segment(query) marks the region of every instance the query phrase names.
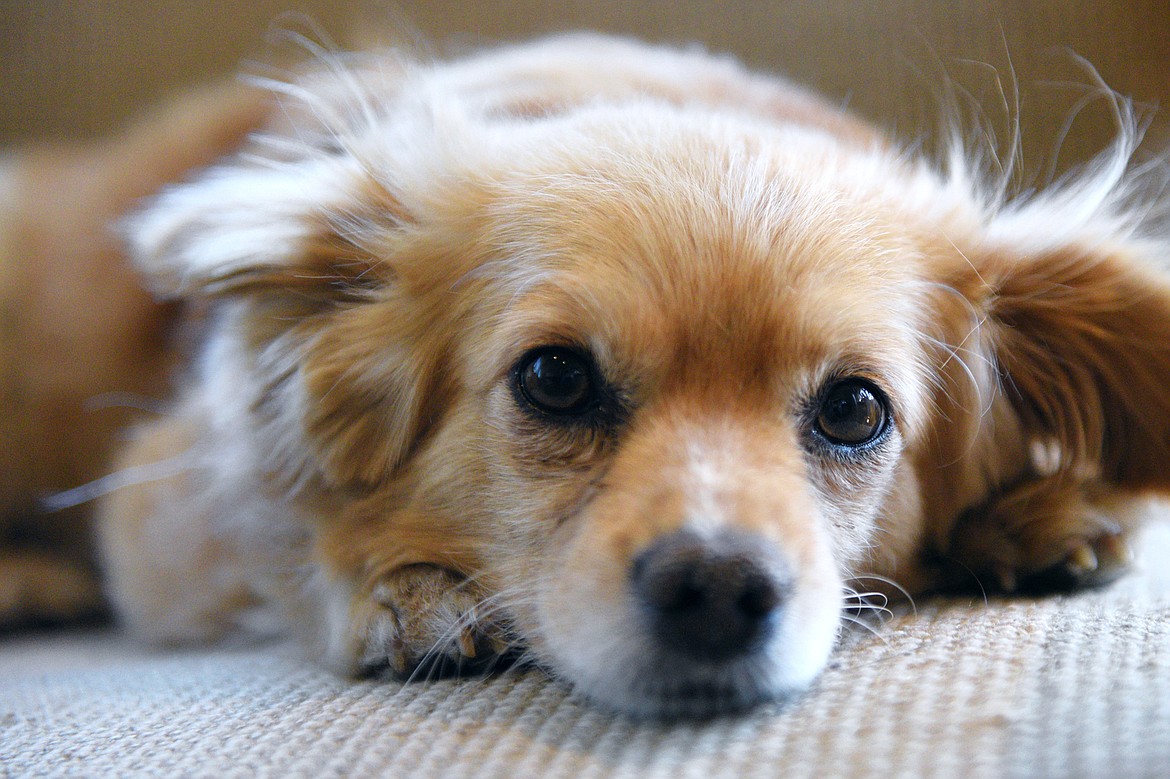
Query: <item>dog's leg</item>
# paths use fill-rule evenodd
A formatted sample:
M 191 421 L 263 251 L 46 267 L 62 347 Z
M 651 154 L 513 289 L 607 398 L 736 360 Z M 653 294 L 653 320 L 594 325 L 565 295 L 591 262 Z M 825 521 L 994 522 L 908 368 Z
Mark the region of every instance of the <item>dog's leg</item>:
M 445 568 L 428 564 L 415 564 L 399 567 L 372 580 L 355 595 L 350 611 L 351 649 L 354 659 L 352 670 L 359 674 L 374 674 L 387 671 L 398 677 L 451 675 L 465 671 L 478 672 L 499 664 L 509 648 L 505 632 L 484 610 L 485 592 L 473 581 Z
M 1065 589 L 1106 584 L 1124 572 L 1133 558 L 1128 539 L 1131 522 L 1120 504 L 1098 482 L 1079 480 L 1063 472 L 1054 475 L 1027 479 L 993 496 L 988 502 L 963 513 L 954 529 L 947 557 L 957 578 L 974 576 L 983 584 L 990 583 L 1004 591 Z
M 104 600 L 96 577 L 90 569 L 79 561 L 66 556 L 38 550 L 5 550 L 0 551 L 0 627 L 29 623 L 67 621 L 103 614 Z
M 163 643 L 216 640 L 237 626 L 241 614 L 256 612 L 261 605 L 260 593 L 272 588 L 257 586 L 258 572 L 273 567 L 265 555 L 279 536 L 275 532 L 265 545 L 244 545 L 240 523 L 223 521 L 245 513 L 261 502 L 244 492 L 219 489 L 220 482 L 209 477 L 206 458 L 199 457 L 202 420 L 178 412 L 140 427 L 120 458 L 118 473 L 144 473 L 101 499 L 96 514 L 96 526 L 106 590 L 121 621 L 140 637 Z M 217 447 L 201 446 L 213 461 L 220 454 Z

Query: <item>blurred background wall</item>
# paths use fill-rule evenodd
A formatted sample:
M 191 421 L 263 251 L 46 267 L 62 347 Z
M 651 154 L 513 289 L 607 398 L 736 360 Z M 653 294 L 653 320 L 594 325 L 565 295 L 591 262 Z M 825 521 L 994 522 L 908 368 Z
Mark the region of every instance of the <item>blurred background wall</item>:
M 137 108 L 180 86 L 237 70 L 244 61 L 274 58 L 265 35 L 283 12 L 304 12 L 340 41 L 380 37 L 379 30 L 413 31 L 442 50 L 517 39 L 537 33 L 588 28 L 677 43 L 697 41 L 714 50 L 732 52 L 755 67 L 786 73 L 906 136 L 929 129 L 939 83 L 947 75 L 975 98 L 1004 131 L 1004 102 L 1014 103 L 1012 78 L 1018 86 L 1026 162 L 1035 171 L 1046 169 L 1066 120 L 1076 109 L 1092 80 L 1073 54 L 1090 61 L 1108 85 L 1144 104 L 1170 104 L 1170 2 L 1159 0 L 974 0 L 959 2 L 912 0 L 400 0 L 395 5 L 327 0 L 0 0 L 0 146 L 41 139 L 82 138 L 109 130 Z M 1106 104 L 1097 100 L 1082 111 L 1059 155 L 1059 168 L 1084 158 L 1106 141 L 1111 128 Z M 1170 118 L 1154 122 L 1153 140 L 1170 138 Z

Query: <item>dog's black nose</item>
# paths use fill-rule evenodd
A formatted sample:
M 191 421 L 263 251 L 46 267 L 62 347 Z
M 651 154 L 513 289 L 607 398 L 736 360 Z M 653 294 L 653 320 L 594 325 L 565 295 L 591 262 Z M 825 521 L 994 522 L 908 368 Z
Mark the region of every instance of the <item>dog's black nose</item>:
M 634 593 L 645 609 L 652 633 L 663 646 L 696 659 L 719 662 L 754 651 L 769 634 L 791 584 L 783 564 L 772 551 L 771 543 L 762 538 L 742 531 L 724 530 L 706 538 L 690 531 L 680 531 L 658 539 L 635 558 L 631 574 Z

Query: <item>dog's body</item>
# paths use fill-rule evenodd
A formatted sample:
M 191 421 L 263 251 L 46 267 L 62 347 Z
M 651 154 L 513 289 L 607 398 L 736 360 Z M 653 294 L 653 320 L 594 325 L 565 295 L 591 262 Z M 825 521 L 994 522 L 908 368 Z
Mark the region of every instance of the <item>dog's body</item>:
M 243 156 L 159 197 L 127 227 L 138 264 L 163 294 L 215 302 L 203 353 L 172 414 L 140 431 L 122 466 L 170 463 L 174 473 L 113 493 L 102 505 L 103 548 L 114 602 L 132 627 L 161 640 L 212 638 L 237 627 L 304 632 L 332 662 L 350 671 L 410 670 L 431 660 L 466 661 L 518 649 L 607 705 L 651 714 L 708 713 L 803 689 L 825 664 L 846 610 L 877 580 L 922 592 L 964 568 L 1003 585 L 1056 573 L 1079 583 L 1108 579 L 1124 561 L 1128 514 L 1112 510 L 1123 497 L 1170 486 L 1170 285 L 1148 265 L 1166 250 L 1127 216 L 1129 128 L 1097 172 L 1025 202 L 1007 203 L 982 191 L 957 168 L 942 176 L 866 125 L 781 82 L 750 76 L 726 61 L 585 36 L 544 42 L 429 67 L 388 55 L 321 70 L 289 88 L 281 119 Z
M 179 306 L 154 300 L 128 262 L 111 223 L 145 196 L 232 151 L 267 115 L 265 95 L 233 84 L 200 89 L 157 107 L 118 136 L 85 146 L 44 145 L 11 152 L 0 163 L 0 448 L 0 625 L 73 618 L 101 611 L 103 598 L 92 565 L 92 544 L 84 510 L 42 511 L 39 500 L 108 474 L 119 434 L 136 416 L 134 405 L 164 397 L 178 356 L 172 336 Z

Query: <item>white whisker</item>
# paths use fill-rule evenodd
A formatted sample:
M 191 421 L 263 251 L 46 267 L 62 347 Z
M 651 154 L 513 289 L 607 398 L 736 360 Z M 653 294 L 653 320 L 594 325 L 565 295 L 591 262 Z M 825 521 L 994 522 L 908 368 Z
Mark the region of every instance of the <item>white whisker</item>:
M 874 574 L 856 574 L 849 577 L 853 580 L 862 581 L 876 581 L 888 585 L 899 592 L 904 598 L 911 608 L 912 612 L 917 616 L 917 609 L 915 601 L 910 592 L 896 581 L 888 577 Z
M 842 619 L 848 624 L 861 627 L 883 643 L 888 645 L 888 638 L 878 629 L 861 618 L 846 613 L 842 613 Z
M 126 487 L 172 478 L 190 469 L 192 462 L 191 452 L 185 452 L 171 458 L 129 467 L 112 473 L 71 489 L 40 497 L 39 503 L 43 510 L 53 512 L 75 507 L 104 496 Z
M 116 408 L 125 408 L 143 411 L 158 416 L 166 415 L 171 406 L 171 402 L 126 392 L 106 392 L 87 398 L 82 406 L 85 411 L 95 411 Z

